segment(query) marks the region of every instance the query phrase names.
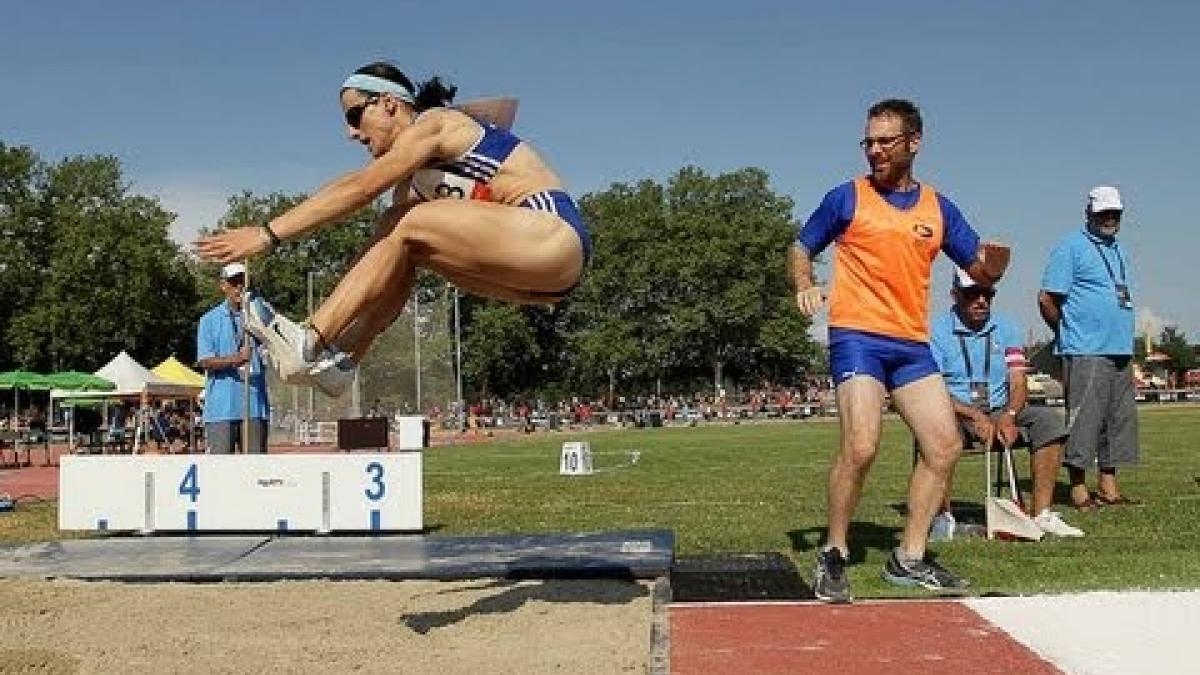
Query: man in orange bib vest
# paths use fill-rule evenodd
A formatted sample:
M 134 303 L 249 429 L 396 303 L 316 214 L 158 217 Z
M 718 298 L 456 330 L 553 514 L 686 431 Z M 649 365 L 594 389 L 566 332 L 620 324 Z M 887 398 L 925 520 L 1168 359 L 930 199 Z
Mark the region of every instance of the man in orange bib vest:
M 891 553 L 884 569 L 884 579 L 897 584 L 940 590 L 965 588 L 966 582 L 930 558 L 925 551 L 928 530 L 962 447 L 951 401 L 929 347 L 929 287 L 933 261 L 940 250 L 981 283 L 994 284 L 1007 268 L 1009 249 L 998 243 L 984 243 L 951 201 L 913 176 L 913 164 L 923 136 L 920 111 L 910 101 L 891 99 L 874 104 L 868 111 L 865 137 L 860 142 L 870 166 L 870 173 L 832 189 L 799 232 L 790 259 L 800 310 L 811 317 L 828 301 L 830 363 L 841 421 L 841 445 L 829 472 L 827 538 L 817 558 L 814 589 L 818 597 L 829 602 L 851 601 L 846 573 L 849 526 L 868 471 L 876 456 L 886 392 L 920 444 L 921 452 L 910 481 L 907 518 L 901 544 Z M 835 241 L 832 288 L 828 296 L 812 277 L 812 259 Z

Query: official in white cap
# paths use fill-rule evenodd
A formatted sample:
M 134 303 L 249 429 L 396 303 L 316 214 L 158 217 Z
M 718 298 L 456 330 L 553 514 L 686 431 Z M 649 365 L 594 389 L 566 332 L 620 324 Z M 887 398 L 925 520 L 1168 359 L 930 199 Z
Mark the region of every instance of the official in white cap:
M 1043 318 L 1055 333 L 1057 353 L 1062 356 L 1069 437 L 1063 457 L 1071 483 L 1071 500 L 1078 509 L 1089 509 L 1107 505 L 1129 505 L 1137 502 L 1122 493 L 1117 482 L 1117 467 L 1136 464 L 1139 458 L 1138 425 L 1132 367 L 1134 328 L 1134 296 L 1131 262 L 1127 251 L 1117 242 L 1126 206 L 1118 189 L 1112 186 L 1096 186 L 1086 194 L 1084 227 L 1071 233 L 1052 251 L 1044 275 L 1038 301 Z M 1097 470 L 1096 494 L 1090 493 L 1086 484 L 1086 471 Z
M 220 270 L 220 290 L 225 298 L 201 317 L 197 332 L 197 365 L 206 371 L 205 396 L 203 417 L 205 432 L 206 452 L 213 454 L 230 454 L 236 451 L 265 454 L 267 446 L 269 408 L 261 350 L 243 326 L 242 299 L 245 286 L 246 268 L 241 261 L 225 264 Z M 244 380 L 249 376 L 250 414 L 249 448 L 241 448 L 246 386 Z

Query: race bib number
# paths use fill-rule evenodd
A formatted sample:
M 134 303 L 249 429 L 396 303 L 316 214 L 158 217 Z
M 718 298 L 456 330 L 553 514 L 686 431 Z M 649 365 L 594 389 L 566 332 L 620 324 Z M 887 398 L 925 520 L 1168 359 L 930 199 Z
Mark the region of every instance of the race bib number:
M 438 169 L 420 169 L 413 175 L 411 183 L 412 189 L 416 196 L 422 200 L 429 201 L 440 199 L 461 199 L 490 200 L 491 192 L 487 184 L 465 177 Z

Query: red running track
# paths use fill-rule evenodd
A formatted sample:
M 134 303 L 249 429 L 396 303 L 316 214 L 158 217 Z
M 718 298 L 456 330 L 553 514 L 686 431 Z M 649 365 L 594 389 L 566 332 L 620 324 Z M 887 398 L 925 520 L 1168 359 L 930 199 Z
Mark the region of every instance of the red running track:
M 670 664 L 674 675 L 757 675 L 809 673 L 836 674 L 918 673 L 922 675 L 1002 673 L 1008 675 L 1049 674 L 1061 671 L 957 601 L 881 601 L 838 606 L 810 603 L 709 604 L 703 605 L 674 604 L 670 606 Z

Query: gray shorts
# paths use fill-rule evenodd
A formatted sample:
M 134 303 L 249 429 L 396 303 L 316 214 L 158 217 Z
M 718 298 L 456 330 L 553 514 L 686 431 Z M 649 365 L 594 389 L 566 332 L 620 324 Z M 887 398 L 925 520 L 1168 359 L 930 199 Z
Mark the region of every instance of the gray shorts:
M 1029 448 L 1034 451 L 1067 437 L 1068 432 L 1061 415 L 1053 409 L 1039 406 L 1026 406 L 1016 415 L 1015 423 L 1019 431 L 1019 437 L 1014 447 Z M 962 423 L 961 429 L 965 442 L 963 447 L 971 447 L 978 444 L 979 440 L 966 423 Z M 992 421 L 996 423 L 1003 414 L 1002 410 L 991 414 Z
M 206 453 L 211 454 L 232 454 L 241 450 L 242 440 L 242 420 L 205 423 Z M 249 430 L 249 454 L 266 454 L 267 450 L 268 425 L 266 419 L 251 419 Z
M 1064 360 L 1064 377 L 1067 424 L 1071 434 L 1064 455 L 1064 463 L 1077 469 L 1108 468 L 1137 464 L 1139 457 L 1138 424 L 1131 361 L 1130 357 L 1084 356 L 1066 356 Z

